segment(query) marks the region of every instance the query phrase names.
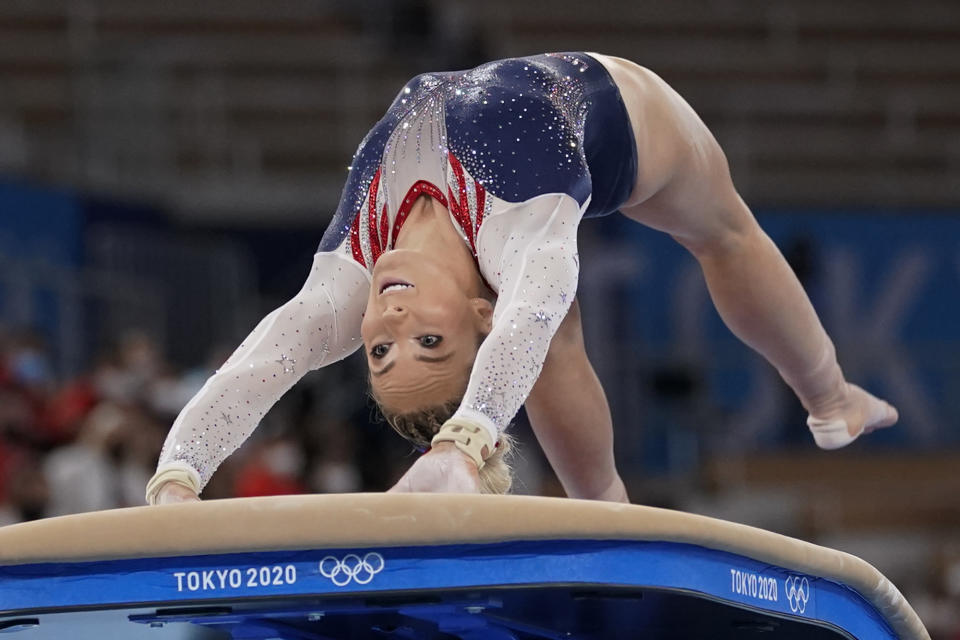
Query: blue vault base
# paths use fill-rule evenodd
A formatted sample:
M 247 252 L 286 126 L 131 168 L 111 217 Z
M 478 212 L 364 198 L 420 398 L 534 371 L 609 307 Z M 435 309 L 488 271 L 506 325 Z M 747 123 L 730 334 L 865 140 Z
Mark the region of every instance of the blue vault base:
M 884 640 L 897 638 L 880 614 L 855 591 L 838 582 L 806 575 L 731 553 L 683 543 L 631 541 L 552 540 L 478 544 L 279 551 L 0 566 L 0 635 L 11 640 L 166 639 L 379 639 L 404 638 L 488 640 L 639 638 L 657 640 L 752 638 L 824 640 L 843 639 Z

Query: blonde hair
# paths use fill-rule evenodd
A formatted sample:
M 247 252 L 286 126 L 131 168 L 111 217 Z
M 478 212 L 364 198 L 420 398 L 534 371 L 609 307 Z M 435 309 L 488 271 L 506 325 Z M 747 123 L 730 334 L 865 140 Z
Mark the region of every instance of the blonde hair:
M 420 449 L 429 449 L 432 438 L 446 421 L 454 414 L 460 403 L 459 399 L 449 401 L 437 406 L 422 409 L 402 414 L 394 414 L 385 410 L 382 403 L 372 394 L 388 424 L 399 434 Z M 511 437 L 502 433 L 495 449 L 479 471 L 482 494 L 507 494 L 512 486 L 512 474 L 509 463 L 513 449 L 513 441 Z

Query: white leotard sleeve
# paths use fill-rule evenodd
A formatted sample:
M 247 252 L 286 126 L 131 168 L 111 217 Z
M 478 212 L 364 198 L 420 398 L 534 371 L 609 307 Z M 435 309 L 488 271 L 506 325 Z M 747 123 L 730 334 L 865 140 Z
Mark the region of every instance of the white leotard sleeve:
M 220 464 L 249 437 L 263 416 L 284 393 L 307 372 L 345 358 L 361 345 L 360 326 L 370 285 L 369 273 L 342 251 L 315 254 L 311 271 L 303 287 L 295 297 L 265 317 L 179 414 L 167 437 L 158 464 L 158 473 L 171 469 L 181 469 L 191 474 L 199 487 L 203 487 Z
M 470 420 L 486 428 L 495 442 L 526 400 L 542 368 L 553 336 L 575 298 L 579 268 L 576 239 L 582 210 L 573 198 L 564 194 L 545 194 L 519 204 L 498 203 L 493 215 L 482 223 L 478 238 L 478 258 L 482 274 L 498 291 L 492 330 L 478 351 L 464 398 L 454 417 Z

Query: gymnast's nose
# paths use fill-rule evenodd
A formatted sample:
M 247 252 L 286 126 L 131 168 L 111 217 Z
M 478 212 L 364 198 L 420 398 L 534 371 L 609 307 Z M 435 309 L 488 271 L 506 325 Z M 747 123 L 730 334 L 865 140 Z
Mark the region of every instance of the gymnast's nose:
M 390 304 L 384 309 L 383 316 L 384 322 L 390 326 L 399 326 L 407 316 L 407 310 L 405 306 L 398 304 Z

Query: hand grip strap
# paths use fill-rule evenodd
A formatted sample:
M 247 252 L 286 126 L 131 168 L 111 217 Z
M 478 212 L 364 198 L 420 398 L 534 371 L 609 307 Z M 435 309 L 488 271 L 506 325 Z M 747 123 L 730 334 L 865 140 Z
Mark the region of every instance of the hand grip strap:
M 198 474 L 191 468 L 184 464 L 173 463 L 168 465 L 163 465 L 163 468 L 157 471 L 147 484 L 146 491 L 146 500 L 148 504 L 155 505 L 158 494 L 163 485 L 169 482 L 176 482 L 190 489 L 195 493 L 199 495 L 200 489 L 200 484 Z
M 431 441 L 431 447 L 440 442 L 453 442 L 457 448 L 471 458 L 480 470 L 484 465 L 484 452 L 488 458 L 494 450 L 494 444 L 490 439 L 489 433 L 481 426 L 461 418 L 452 418 L 444 423 L 441 428 Z

